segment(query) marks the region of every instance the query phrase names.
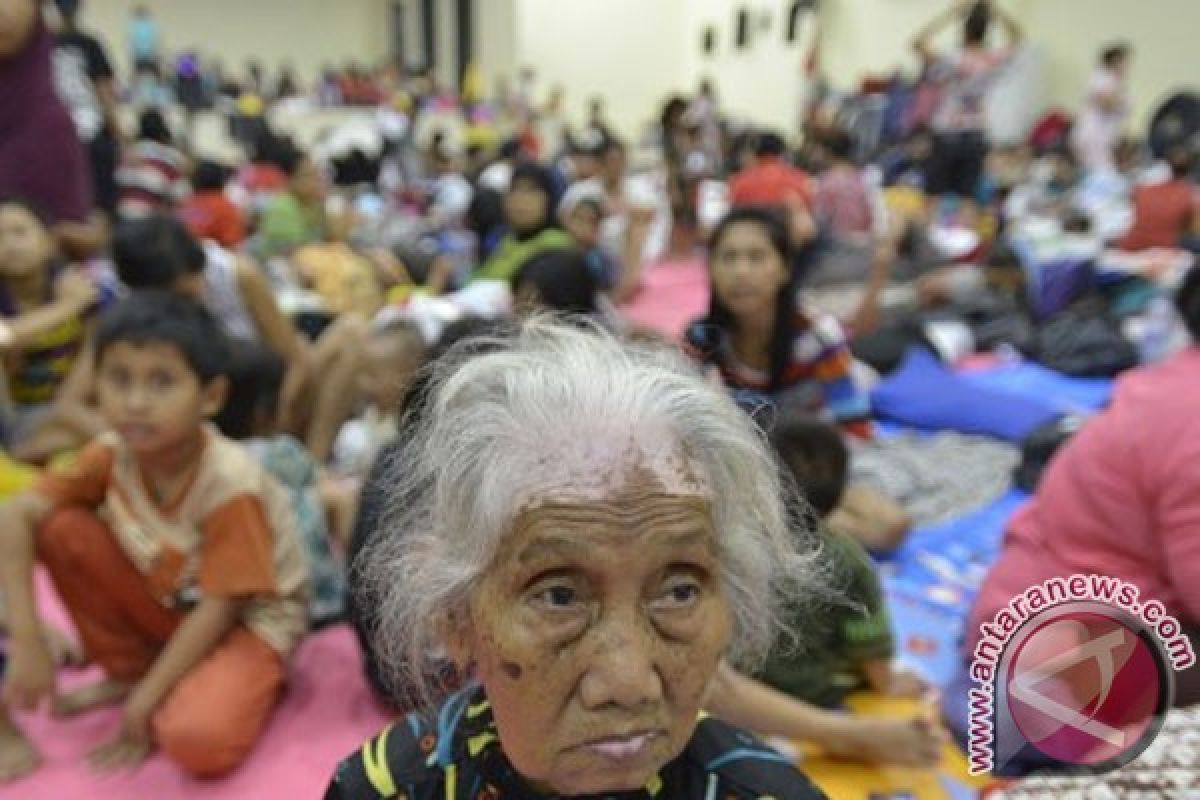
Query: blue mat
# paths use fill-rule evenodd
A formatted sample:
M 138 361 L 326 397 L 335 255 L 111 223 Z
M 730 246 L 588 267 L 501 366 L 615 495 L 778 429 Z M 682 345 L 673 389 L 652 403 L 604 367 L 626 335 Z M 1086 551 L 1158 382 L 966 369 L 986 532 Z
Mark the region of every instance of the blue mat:
M 917 668 L 936 685 L 944 686 L 958 666 L 958 646 L 963 624 L 983 578 L 998 554 L 1009 517 L 1029 498 L 1025 493 L 1014 490 L 989 505 L 951 522 L 915 530 L 900 549 L 879 566 L 894 628 L 900 657 Z

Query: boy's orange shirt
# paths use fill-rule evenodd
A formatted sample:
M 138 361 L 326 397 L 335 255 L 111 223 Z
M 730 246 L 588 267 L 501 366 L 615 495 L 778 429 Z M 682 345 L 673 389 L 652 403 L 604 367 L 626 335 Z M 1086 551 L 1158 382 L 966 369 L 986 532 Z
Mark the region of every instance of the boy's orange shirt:
M 205 445 L 191 477 L 178 496 L 161 505 L 152 500 L 134 458 L 115 433 L 103 434 L 82 450 L 71 464 L 45 472 L 33 489 L 57 506 L 81 506 L 97 511 L 137 570 L 144 575 L 149 589 L 164 606 L 186 609 L 204 596 L 245 598 L 243 623 L 285 657 L 289 655 L 307 628 L 307 562 L 288 494 L 246 450 L 207 426 Z

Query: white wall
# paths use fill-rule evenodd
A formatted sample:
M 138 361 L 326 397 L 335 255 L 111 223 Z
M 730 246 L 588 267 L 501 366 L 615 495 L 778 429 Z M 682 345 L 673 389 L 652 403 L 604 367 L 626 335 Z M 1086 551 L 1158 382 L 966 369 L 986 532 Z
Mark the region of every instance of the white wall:
M 159 22 L 167 51 L 173 53 L 194 48 L 205 54 L 218 56 L 228 71 L 241 76 L 248 60 L 259 60 L 272 76 L 283 63 L 292 63 L 303 79 L 311 80 L 325 64 L 344 64 L 350 61 L 375 65 L 389 54 L 390 20 L 387 0 L 84 0 L 82 24 L 103 38 L 123 75 L 128 75 L 126 27 L 130 10 L 141 1 L 150 9 Z
M 756 0 L 743 4 L 720 0 L 688 0 L 685 5 L 685 18 L 682 31 L 685 72 L 685 89 L 694 91 L 703 77 L 711 80 L 723 109 L 731 115 L 788 131 L 795 129 L 801 107 L 801 95 L 804 87 L 803 70 L 813 28 L 811 22 L 805 25 L 797 42 L 789 44 L 786 40 L 789 0 Z M 735 46 L 736 14 L 740 7 L 749 8 L 753 22 L 749 48 L 740 49 Z M 716 50 L 708 56 L 702 50 L 704 30 L 710 27 L 716 31 Z
M 1129 87 L 1134 103 L 1134 123 L 1140 132 L 1159 103 L 1170 93 L 1179 88 L 1200 89 L 1200 48 L 1196 42 L 1196 34 L 1200 29 L 1200 2 L 1193 0 L 1027 0 L 1028 27 L 1044 46 L 1050 62 L 1050 97 L 1056 103 L 1069 108 L 1076 107 L 1099 50 L 1116 39 L 1132 43 L 1134 51 Z
M 474 3 L 475 17 L 474 24 L 475 60 L 484 82 L 484 88 L 489 93 L 495 90 L 497 79 L 504 78 L 512 85 L 517 71 L 517 30 L 516 19 L 517 13 L 516 0 L 478 0 Z
M 616 125 L 629 134 L 655 115 L 668 92 L 693 90 L 702 76 L 712 77 L 727 108 L 773 125 L 791 128 L 803 83 L 801 71 L 806 45 L 784 45 L 788 0 L 476 0 L 476 57 L 488 87 L 526 64 L 537 67 L 542 93 L 559 82 L 568 88 L 568 112 L 578 120 L 591 94 L 604 94 Z M 1200 29 L 1200 0 L 999 0 L 1014 13 L 1046 58 L 1046 102 L 1075 109 L 1099 47 L 1119 37 L 1131 41 L 1136 51 L 1131 80 L 1137 127 L 1165 94 L 1177 86 L 1200 83 L 1200 50 L 1193 34 Z M 248 59 L 257 58 L 272 70 L 289 61 L 309 78 L 325 63 L 376 62 L 388 55 L 390 30 L 389 0 L 144 0 L 158 18 L 171 51 L 193 47 L 219 55 L 229 69 L 240 73 Z M 915 66 L 910 50 L 911 37 L 929 19 L 950 5 L 950 0 L 825 0 L 821 3 L 822 63 L 835 85 L 853 87 L 865 73 L 886 73 L 898 66 Z M 86 26 L 102 34 L 120 65 L 127 66 L 125 24 L 134 0 L 84 0 Z M 771 26 L 748 52 L 732 52 L 735 11 L 742 6 L 771 16 Z M 454 0 L 438 0 L 439 71 L 445 80 L 454 77 Z M 718 55 L 711 60 L 700 57 L 701 30 L 711 22 L 719 28 Z M 412 42 L 420 37 L 418 2 L 401 0 L 414 10 L 406 21 Z
M 563 85 L 567 90 L 567 116 L 573 120 L 583 119 L 589 98 L 598 94 L 606 99 L 612 123 L 628 136 L 640 130 L 643 124 L 656 116 L 666 95 L 685 84 L 680 27 L 685 4 L 692 0 L 516 0 L 516 58 L 519 66 L 535 67 L 540 101 L 554 85 Z

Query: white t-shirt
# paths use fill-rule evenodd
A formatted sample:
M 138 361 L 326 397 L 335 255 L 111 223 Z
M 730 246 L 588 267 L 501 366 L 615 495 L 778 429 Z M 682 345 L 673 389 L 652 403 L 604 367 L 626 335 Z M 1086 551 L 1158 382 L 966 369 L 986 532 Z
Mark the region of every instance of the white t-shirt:
M 1110 69 L 1101 67 L 1094 72 L 1089 80 L 1085 95 L 1084 105 L 1078 120 L 1076 132 L 1079 137 L 1095 137 L 1114 143 L 1118 140 L 1129 112 L 1129 104 L 1124 85 L 1119 75 Z M 1110 98 L 1116 101 L 1111 109 L 1104 109 L 1099 102 L 1106 98 Z
M 940 75 L 944 93 L 932 119 L 932 126 L 938 133 L 959 133 L 985 130 L 987 122 L 986 111 L 987 94 L 1003 68 L 1011 59 L 1014 53 L 1011 49 L 999 50 L 985 50 L 965 49 L 956 52 L 945 58 L 934 69 Z

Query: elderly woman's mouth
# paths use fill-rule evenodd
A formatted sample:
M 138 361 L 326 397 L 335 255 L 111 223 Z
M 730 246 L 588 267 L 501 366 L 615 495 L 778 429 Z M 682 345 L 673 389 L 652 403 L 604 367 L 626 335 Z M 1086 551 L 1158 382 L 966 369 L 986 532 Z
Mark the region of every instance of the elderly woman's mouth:
M 604 737 L 590 740 L 579 747 L 584 750 L 612 761 L 632 761 L 647 753 L 654 741 L 665 735 L 665 731 L 657 730 L 648 730 L 624 734 Z

